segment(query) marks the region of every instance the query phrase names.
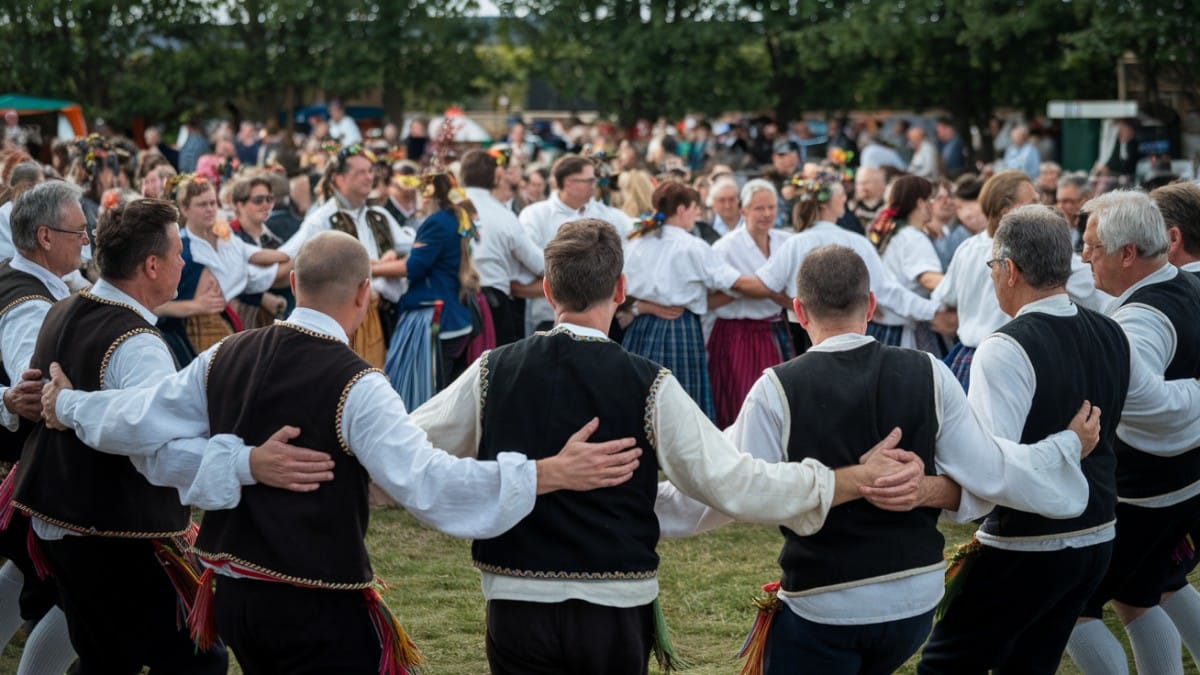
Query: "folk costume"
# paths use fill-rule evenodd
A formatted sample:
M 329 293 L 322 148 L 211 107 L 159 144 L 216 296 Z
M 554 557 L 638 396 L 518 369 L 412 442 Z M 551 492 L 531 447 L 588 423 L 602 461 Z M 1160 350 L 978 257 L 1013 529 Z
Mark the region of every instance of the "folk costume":
M 525 337 L 525 299 L 509 297 L 512 282 L 528 283 L 544 273 L 544 261 L 541 249 L 533 243 L 513 212 L 498 201 L 486 189 L 467 187 L 466 194 L 478 211 L 481 240 L 472 253 L 480 278 L 480 285 L 493 319 L 497 347 Z
M 876 232 L 873 228 L 868 234 L 876 244 L 884 268 L 895 282 L 910 292 L 923 297 L 929 297 L 929 292 L 917 281 L 921 275 L 927 273 L 942 273 L 942 267 L 935 248 L 927 236 L 901 219 L 886 220 L 881 224 L 887 228 L 887 232 Z M 879 308 L 872 320 L 874 327 L 872 333 L 885 344 L 910 348 L 918 348 L 942 356 L 934 347 L 935 340 L 926 323 Z
M 145 451 L 170 438 L 241 438 L 257 444 L 287 423 L 304 430 L 294 443 L 329 453 L 336 463 L 333 480 L 312 493 L 289 492 L 260 485 L 244 487 L 237 505 L 206 513 L 196 544 L 196 553 L 207 568 L 190 622 L 198 639 L 212 639 L 212 619 L 247 673 L 403 673 L 420 658 L 378 595 L 362 537 L 366 530 L 368 478 L 422 521 L 456 537 L 496 537 L 526 516 L 533 507 L 538 483 L 535 462 L 515 453 L 500 453 L 493 463 L 458 459 L 432 447 L 384 376 L 348 349 L 348 337 L 334 318 L 301 306 L 283 323 L 239 334 L 204 353 L 185 369 L 151 387 L 121 392 L 60 392 L 57 408 L 58 417 L 98 447 Z M 206 463 L 198 487 L 231 472 L 228 462 Z M 208 596 L 215 575 L 215 597 Z
M 188 483 L 178 475 L 193 475 L 206 451 L 203 446 L 176 447 L 135 460 L 98 451 L 70 431 L 55 431 L 39 424 L 27 441 L 16 483 L 14 506 L 34 518 L 37 547 L 54 577 L 82 672 L 137 673 L 143 666 L 175 673 L 225 673 L 228 659 L 222 647 L 197 652 L 181 622 L 180 609 L 195 575 L 184 554 L 192 527 L 189 509 L 181 504 L 178 491 L 157 485 Z M 133 387 L 159 380 L 176 369 L 171 354 L 151 322 L 155 315 L 103 280 L 94 289 L 59 302 L 48 312 L 31 365 L 48 372 L 49 363 L 57 361 L 79 391 Z
M 982 342 L 973 359 L 969 400 L 975 413 L 998 436 L 1027 443 L 1066 426 L 1084 399 L 1101 408 L 1103 416 L 1100 443 L 1080 465 L 1087 482 L 1084 492 L 1088 507 L 1072 519 L 1050 518 L 1041 513 L 998 507 L 988 516 L 975 536 L 982 547 L 963 567 L 961 584 L 932 633 L 918 669 L 922 673 L 980 672 L 993 669 L 1050 674 L 1056 672 L 1069 637 L 1081 610 L 1107 569 L 1115 533 L 1116 483 L 1116 431 L 1130 378 L 1129 342 L 1113 320 L 1073 304 L 1064 292 L 1023 306 L 1016 317 Z
M 593 414 L 601 420 L 595 439 L 634 437 L 645 451 L 631 481 L 614 488 L 584 492 L 560 492 L 540 497 L 531 515 L 500 537 L 476 540 L 471 551 L 488 601 L 488 659 L 494 673 L 569 672 L 584 675 L 616 672 L 645 674 L 651 645 L 654 601 L 658 594 L 656 544 L 660 533 L 654 512 L 657 470 L 702 502 L 752 522 L 783 523 L 802 533 L 819 529 L 833 499 L 834 475 L 818 462 L 769 465 L 737 452 L 699 409 L 672 374 L 644 358 L 626 351 L 594 328 L 565 324 L 485 354 L 451 385 L 413 415 L 433 441 L 455 453 L 488 457 L 507 447 L 525 447 L 532 457 L 547 456 Z M 543 638 L 551 631 L 561 638 L 551 644 Z

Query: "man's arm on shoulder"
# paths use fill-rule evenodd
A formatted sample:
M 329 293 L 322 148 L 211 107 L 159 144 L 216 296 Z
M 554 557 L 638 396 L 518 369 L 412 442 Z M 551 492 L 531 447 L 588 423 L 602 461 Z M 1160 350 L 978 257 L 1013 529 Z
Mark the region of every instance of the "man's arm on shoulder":
M 1129 390 L 1122 413 L 1118 434 L 1121 439 L 1145 451 L 1166 456 L 1176 455 L 1200 445 L 1200 383 L 1193 379 L 1167 380 L 1162 376 L 1175 351 L 1177 338 L 1173 327 L 1165 316 L 1150 307 L 1128 304 L 1115 312 L 1112 318 L 1118 322 L 1129 341 L 1131 362 Z

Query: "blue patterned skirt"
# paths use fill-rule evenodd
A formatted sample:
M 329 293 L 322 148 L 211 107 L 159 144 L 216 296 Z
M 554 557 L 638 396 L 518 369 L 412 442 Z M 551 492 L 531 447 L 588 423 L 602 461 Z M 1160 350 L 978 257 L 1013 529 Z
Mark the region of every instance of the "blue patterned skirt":
M 951 350 L 944 360 L 963 387 L 964 391 L 969 391 L 970 373 L 971 365 L 976 348 L 968 347 L 959 342 Z
M 433 344 L 436 339 L 432 334 L 433 308 L 406 310 L 401 312 L 390 341 L 384 368 L 393 387 L 398 393 L 409 411 L 414 410 L 436 393 L 436 370 L 440 356 L 440 350 L 434 351 Z
M 687 392 L 710 419 L 715 421 L 716 416 L 711 390 L 705 345 L 700 321 L 697 315 L 686 310 L 679 319 L 667 320 L 645 314 L 637 316 L 624 334 L 623 345 L 628 351 L 645 357 L 669 369 Z

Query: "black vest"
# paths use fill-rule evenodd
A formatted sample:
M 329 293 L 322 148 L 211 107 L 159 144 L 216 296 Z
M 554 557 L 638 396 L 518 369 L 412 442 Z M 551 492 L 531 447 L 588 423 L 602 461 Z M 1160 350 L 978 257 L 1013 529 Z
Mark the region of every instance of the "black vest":
M 797 462 L 812 457 L 833 469 L 858 464 L 862 454 L 897 426 L 903 431 L 901 447 L 920 455 L 930 476 L 934 471 L 934 451 L 938 430 L 932 365 L 926 353 L 871 343 L 847 351 L 811 351 L 773 369 L 782 387 L 791 419 L 787 452 L 788 460 Z M 943 560 L 943 538 L 936 528 L 939 509 L 923 508 L 903 513 L 880 510 L 861 499 L 831 509 L 821 530 L 807 537 L 781 527 L 785 540 L 779 559 L 782 588 L 794 592 L 909 572 L 916 573 Z
M 52 304 L 56 301 L 43 283 L 32 275 L 12 268 L 11 260 L 0 263 L 0 321 L 11 310 L 27 301 L 40 300 Z M 24 442 L 34 427 L 34 423 L 22 418 L 17 431 L 13 432 L 0 426 L 0 461 L 9 462 L 16 462 L 19 458 Z M 12 386 L 2 361 L 0 361 L 0 385 Z
M 481 361 L 482 432 L 478 458 L 492 461 L 501 451 L 520 450 L 533 460 L 556 455 L 570 436 L 594 416 L 601 422 L 592 442 L 633 436 L 644 452 L 631 480 L 621 485 L 587 492 L 561 491 L 539 496 L 532 512 L 512 529 L 497 538 L 474 541 L 472 550 L 475 566 L 490 573 L 541 578 L 578 579 L 634 579 L 655 577 L 657 567 L 658 522 L 654 514 L 658 469 L 649 415 L 662 368 L 655 363 L 627 352 L 615 342 L 577 336 L 560 328 L 548 334 L 539 334 L 489 352 Z
M 1066 428 L 1085 399 L 1102 409 L 1101 439 L 1091 454 L 1080 463 L 1089 488 L 1088 504 L 1081 515 L 1068 519 L 1054 519 L 1001 506 L 996 508 L 982 526 L 984 532 L 1001 537 L 1028 537 L 1079 532 L 1111 522 L 1115 519 L 1116 493 L 1116 460 L 1114 441 L 1129 382 L 1130 347 L 1124 333 L 1113 320 L 1079 306 L 1075 317 L 1060 317 L 1037 312 L 1020 315 L 996 331 L 1013 339 L 1024 350 L 1036 375 L 1036 388 L 1020 439 L 1022 444 L 1031 444 Z
M 128 457 L 95 451 L 81 442 L 73 431 L 54 431 L 39 423 L 26 442 L 17 478 L 14 504 L 24 512 L 57 526 L 85 534 L 114 537 L 159 538 L 185 533 L 190 525 L 190 510 L 181 504 L 176 489 L 151 485 L 134 467 Z M 105 369 L 112 354 L 124 340 L 142 333 L 159 334 L 133 307 L 81 293 L 60 301 L 52 307 L 43 324 L 31 366 L 47 373 L 51 362 L 57 361 L 78 391 L 102 391 Z
M 342 342 L 291 324 L 278 324 L 236 334 L 222 341 L 211 356 L 206 386 L 211 434 L 236 434 L 252 447 L 262 444 L 282 426 L 291 425 L 302 429 L 293 444 L 328 453 L 335 462 L 334 479 L 311 493 L 299 493 L 260 484 L 243 487 L 239 504 L 234 509 L 206 512 L 194 548 L 205 559 L 232 562 L 278 580 L 305 586 L 344 589 L 369 587 L 373 576 L 364 540 L 368 524 L 368 474 L 348 449 L 341 434 L 341 411 L 352 385 L 365 375 L 375 371 Z
M 1174 328 L 1176 335 L 1176 350 L 1163 375 L 1166 380 L 1191 379 L 1200 376 L 1200 280 L 1193 274 L 1178 273 L 1173 279 L 1142 287 L 1130 295 L 1123 305 L 1142 304 L 1154 308 L 1166 316 Z M 1200 480 L 1200 453 L 1194 449 L 1172 457 L 1156 456 L 1138 450 L 1118 438 L 1116 442 L 1118 495 L 1122 498 L 1144 498 L 1173 492 Z

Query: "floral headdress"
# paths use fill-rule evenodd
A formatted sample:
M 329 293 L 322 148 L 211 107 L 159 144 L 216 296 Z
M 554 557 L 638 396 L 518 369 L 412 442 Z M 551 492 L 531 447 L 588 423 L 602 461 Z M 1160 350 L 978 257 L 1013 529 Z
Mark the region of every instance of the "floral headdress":
M 840 185 L 842 176 L 822 169 L 814 177 L 808 178 L 799 173 L 792 176 L 789 183 L 797 188 L 797 198 L 799 202 L 816 201 L 820 203 L 826 203 L 832 198 L 832 185 Z
M 89 176 L 94 175 L 103 163 L 107 161 L 113 149 L 106 138 L 97 133 L 93 133 L 81 139 L 76 140 L 75 147 L 83 167 Z
M 322 144 L 322 148 L 340 168 L 349 157 L 360 155 L 366 158 L 372 163 L 378 161 L 376 155 L 359 142 L 353 143 L 344 147 L 335 141 L 328 141 Z
M 488 155 L 495 159 L 498 167 L 503 168 L 507 168 L 512 158 L 512 147 L 505 145 L 494 145 L 486 151 Z
M 584 146 L 580 155 L 593 161 L 596 180 L 596 185 L 597 189 L 602 189 L 610 186 L 612 179 L 612 171 L 608 161 L 608 156 L 606 152 L 602 150 L 593 151 L 591 144 Z
M 162 192 L 163 198 L 173 202 L 177 202 L 180 188 L 186 184 L 194 182 L 201 183 L 199 182 L 208 183 L 208 179 L 193 173 L 179 173 L 169 177 L 165 183 Z
M 475 222 L 478 218 L 478 213 L 476 208 L 459 185 L 453 173 L 449 171 L 448 164 L 455 154 L 455 135 L 458 127 L 451 118 L 443 118 L 437 137 L 434 141 L 434 150 L 431 154 L 427 168 L 420 178 L 420 183 L 423 187 L 422 196 L 427 199 L 433 199 L 436 191 L 435 179 L 442 176 L 450 183 L 447 197 L 455 213 L 458 223 L 458 236 L 465 238 L 469 237 L 479 241 L 480 236 Z
M 854 152 L 835 146 L 828 151 L 827 158 L 834 171 L 839 174 L 842 180 L 847 181 L 853 180 L 855 176 L 855 170 L 847 166 L 850 161 L 854 158 L 855 154 Z

